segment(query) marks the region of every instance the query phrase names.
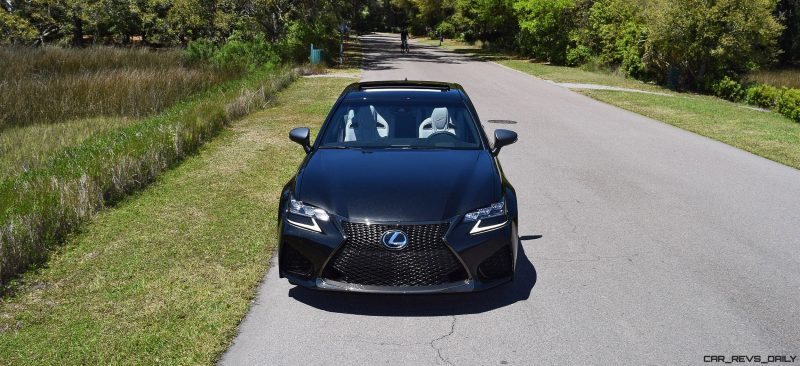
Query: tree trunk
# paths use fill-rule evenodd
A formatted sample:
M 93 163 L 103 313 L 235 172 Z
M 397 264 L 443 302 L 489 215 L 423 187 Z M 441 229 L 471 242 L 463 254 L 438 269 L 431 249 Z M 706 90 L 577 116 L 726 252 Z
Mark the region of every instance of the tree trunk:
M 73 45 L 77 47 L 83 47 L 83 35 L 84 37 L 83 28 L 83 21 L 79 15 L 79 11 L 80 10 L 76 9 L 76 13 L 72 15 L 73 25 Z

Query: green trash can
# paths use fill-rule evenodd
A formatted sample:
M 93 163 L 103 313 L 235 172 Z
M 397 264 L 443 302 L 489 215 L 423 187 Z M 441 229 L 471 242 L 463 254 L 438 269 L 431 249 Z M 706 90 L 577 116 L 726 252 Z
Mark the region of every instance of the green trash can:
M 309 57 L 311 64 L 317 64 L 321 62 L 322 61 L 323 51 L 322 49 L 315 49 L 313 44 L 311 44 L 310 49 L 310 57 Z

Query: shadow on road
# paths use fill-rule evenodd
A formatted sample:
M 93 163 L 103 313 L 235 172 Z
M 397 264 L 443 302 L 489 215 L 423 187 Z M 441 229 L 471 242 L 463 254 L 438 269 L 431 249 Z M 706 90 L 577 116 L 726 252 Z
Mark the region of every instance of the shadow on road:
M 528 299 L 537 280 L 536 269 L 525 254 L 524 247 L 520 244 L 517 261 L 517 273 L 514 281 L 483 292 L 462 294 L 420 295 L 385 295 L 345 293 L 314 291 L 299 287 L 295 287 L 289 290 L 289 296 L 298 301 L 321 310 L 338 313 L 374 316 L 444 316 L 482 313 L 510 305 Z M 541 235 L 530 235 L 519 238 L 523 241 L 541 238 Z
M 417 44 L 412 44 L 411 53 L 401 53 L 399 35 L 396 39 L 387 35 L 372 34 L 363 36 L 370 39 L 370 42 L 363 42 L 363 57 L 362 70 L 387 70 L 399 68 L 397 62 L 409 61 L 414 62 L 426 62 L 442 64 L 459 64 L 478 60 L 468 55 L 458 54 L 447 52 L 437 52 L 437 48 L 425 45 Z

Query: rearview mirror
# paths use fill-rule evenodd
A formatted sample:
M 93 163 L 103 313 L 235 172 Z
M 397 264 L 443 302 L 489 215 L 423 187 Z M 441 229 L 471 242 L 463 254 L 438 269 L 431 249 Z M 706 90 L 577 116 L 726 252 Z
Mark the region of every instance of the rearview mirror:
M 298 127 L 300 128 L 295 128 L 290 131 L 289 135 L 289 139 L 301 145 L 306 153 L 308 153 L 311 151 L 310 140 L 310 132 L 309 128 L 303 127 Z
M 512 144 L 517 141 L 518 137 L 517 133 L 509 130 L 501 129 L 497 129 L 494 133 L 495 139 L 494 146 L 491 152 L 495 156 L 497 156 L 501 148 L 508 145 Z

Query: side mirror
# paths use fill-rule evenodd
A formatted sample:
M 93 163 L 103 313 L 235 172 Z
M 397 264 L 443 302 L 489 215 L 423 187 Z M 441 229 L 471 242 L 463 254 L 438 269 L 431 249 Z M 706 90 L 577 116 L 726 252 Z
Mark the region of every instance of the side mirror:
M 517 141 L 518 137 L 517 133 L 509 130 L 501 129 L 497 129 L 494 133 L 495 139 L 494 146 L 491 152 L 495 156 L 497 156 L 501 148 L 508 145 L 515 143 Z
M 289 139 L 301 145 L 306 153 L 308 153 L 311 151 L 310 140 L 310 132 L 309 128 L 303 127 L 298 127 L 300 128 L 295 128 L 290 131 L 289 135 Z

